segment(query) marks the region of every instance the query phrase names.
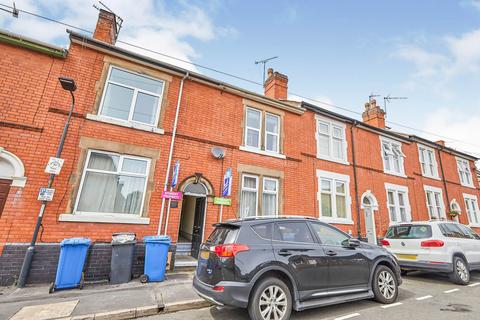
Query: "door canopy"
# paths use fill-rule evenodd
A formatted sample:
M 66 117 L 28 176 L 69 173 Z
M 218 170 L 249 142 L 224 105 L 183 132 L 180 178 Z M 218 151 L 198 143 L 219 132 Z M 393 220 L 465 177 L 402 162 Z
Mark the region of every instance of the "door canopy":
M 24 187 L 27 179 L 24 175 L 25 172 L 23 163 L 17 156 L 1 147 L 0 148 L 0 179 L 5 179 L 12 180 L 11 186 L 18 187 Z

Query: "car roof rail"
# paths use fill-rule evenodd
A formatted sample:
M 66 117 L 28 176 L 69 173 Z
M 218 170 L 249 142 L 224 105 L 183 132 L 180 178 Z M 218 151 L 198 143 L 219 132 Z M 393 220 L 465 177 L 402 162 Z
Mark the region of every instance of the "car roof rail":
M 258 215 L 254 216 L 250 216 L 236 219 L 232 219 L 228 221 L 249 221 L 253 220 L 270 219 L 302 219 L 319 220 L 319 218 L 309 216 L 295 215 Z

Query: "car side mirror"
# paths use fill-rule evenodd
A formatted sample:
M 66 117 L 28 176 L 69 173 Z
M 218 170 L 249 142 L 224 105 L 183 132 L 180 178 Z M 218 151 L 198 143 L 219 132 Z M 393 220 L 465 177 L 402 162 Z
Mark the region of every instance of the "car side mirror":
M 345 246 L 349 248 L 354 248 L 359 247 L 361 243 L 360 244 L 360 240 L 354 238 L 350 238 L 346 241 Z

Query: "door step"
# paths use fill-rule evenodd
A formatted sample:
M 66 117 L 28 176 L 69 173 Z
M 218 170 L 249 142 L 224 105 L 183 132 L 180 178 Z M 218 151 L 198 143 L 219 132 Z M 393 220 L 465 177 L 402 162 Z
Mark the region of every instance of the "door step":
M 175 263 L 174 267 L 175 269 L 180 268 L 196 268 L 198 262 L 196 259 L 189 255 L 178 255 L 178 252 L 177 255 L 175 257 Z
M 191 253 L 192 248 L 192 244 L 190 243 L 177 243 L 176 248 L 176 255 L 190 255 Z

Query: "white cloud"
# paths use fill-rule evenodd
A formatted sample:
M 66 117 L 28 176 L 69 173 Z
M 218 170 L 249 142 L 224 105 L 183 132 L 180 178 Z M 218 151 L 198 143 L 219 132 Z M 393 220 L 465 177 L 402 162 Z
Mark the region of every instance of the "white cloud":
M 120 32 L 119 40 L 137 45 L 191 62 L 200 55 L 188 41 L 196 40 L 207 42 L 223 36 L 235 36 L 237 31 L 230 26 L 216 26 L 211 18 L 205 10 L 187 1 L 173 2 L 168 6 L 163 2 L 152 0 L 145 1 L 131 0 L 123 0 L 119 1 L 107 1 L 107 5 L 124 20 L 123 26 Z M 100 5 L 95 1 L 51 0 L 44 2 L 32 0 L 21 0 L 16 2 L 17 8 L 50 17 L 84 29 L 93 31 L 97 19 L 98 11 L 92 7 L 93 4 Z M 64 46 L 68 45 L 68 37 L 65 31 L 67 27 L 20 12 L 18 20 L 5 14 L 0 15 L 0 27 L 7 30 L 47 42 Z M 119 46 L 195 71 L 195 67 L 190 64 L 167 58 L 157 54 L 118 43 Z
M 414 64 L 416 69 L 415 74 L 416 77 L 428 77 L 437 75 L 441 70 L 443 65 L 448 62 L 448 58 L 440 54 L 430 52 L 414 45 L 401 45 L 393 54 L 394 57 L 410 62 Z

